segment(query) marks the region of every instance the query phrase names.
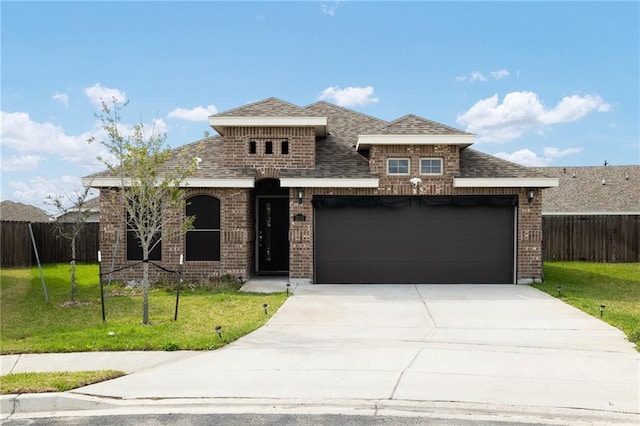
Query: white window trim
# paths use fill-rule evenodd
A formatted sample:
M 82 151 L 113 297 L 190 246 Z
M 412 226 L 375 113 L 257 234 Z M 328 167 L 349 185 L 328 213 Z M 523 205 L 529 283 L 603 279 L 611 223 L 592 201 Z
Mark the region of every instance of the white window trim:
M 394 176 L 405 176 L 410 175 L 411 169 L 411 159 L 409 158 L 398 157 L 395 157 L 391 158 L 387 158 L 386 165 L 386 169 L 387 175 Z M 405 173 L 391 173 L 389 170 L 389 162 L 393 160 L 406 160 L 408 164 L 407 172 Z
M 419 166 L 420 170 L 420 174 L 423 175 L 438 176 L 443 175 L 443 158 L 439 157 L 421 157 Z M 423 173 L 422 170 L 422 161 L 425 160 L 438 160 L 440 163 L 440 173 Z

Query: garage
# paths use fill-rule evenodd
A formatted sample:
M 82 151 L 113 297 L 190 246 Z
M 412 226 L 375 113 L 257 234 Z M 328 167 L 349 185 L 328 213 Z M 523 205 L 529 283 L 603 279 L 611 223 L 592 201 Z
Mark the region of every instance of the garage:
M 315 282 L 321 284 L 355 283 L 360 284 L 426 283 L 431 284 L 482 283 L 501 284 L 514 283 L 514 237 L 516 196 L 475 196 L 426 196 L 380 197 L 328 196 L 314 197 L 314 244 Z

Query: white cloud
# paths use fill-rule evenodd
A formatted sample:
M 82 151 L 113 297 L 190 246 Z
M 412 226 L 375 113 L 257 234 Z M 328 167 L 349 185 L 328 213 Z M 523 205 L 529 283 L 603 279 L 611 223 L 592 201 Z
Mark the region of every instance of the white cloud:
M 55 92 L 55 93 L 52 97 L 52 99 L 57 100 L 61 103 L 66 107 L 68 107 L 69 102 L 69 98 L 68 94 Z
M 41 162 L 46 159 L 38 155 L 26 155 L 16 156 L 14 155 L 9 157 L 3 156 L 1 163 L 1 169 L 3 172 L 18 171 L 28 171 L 36 169 Z
M 469 82 L 482 81 L 487 81 L 487 79 L 482 73 L 475 71 L 477 72 L 472 72 L 469 77 Z
M 20 112 L 8 113 L 0 111 L 2 125 L 0 129 L 1 146 L 11 148 L 19 153 L 26 154 L 43 155 L 48 154 L 57 156 L 66 161 L 87 166 L 94 166 L 98 165 L 96 157 L 101 149 L 97 144 L 89 145 L 86 140 L 91 136 L 102 137 L 103 133 L 98 127 L 79 135 L 73 136 L 67 135 L 61 127 L 48 122 L 42 123 L 31 120 L 28 114 Z
M 535 92 L 511 92 L 506 95 L 501 104 L 497 95 L 479 101 L 467 111 L 457 117 L 457 123 L 466 126 L 466 130 L 476 134 L 478 142 L 504 142 L 515 139 L 527 132 L 542 131 L 546 125 L 577 121 L 593 111 L 606 112 L 610 107 L 598 96 L 581 96 L 577 95 L 563 98 L 554 108 L 546 109 Z
M 214 105 L 210 105 L 206 107 L 199 106 L 191 109 L 178 108 L 168 113 L 167 118 L 173 118 L 185 120 L 194 122 L 197 121 L 207 121 L 209 116 L 218 113 L 217 109 Z
M 98 82 L 94 86 L 88 87 L 84 89 L 86 95 L 92 103 L 100 107 L 103 101 L 109 103 L 114 100 L 118 103 L 125 103 L 127 100 L 126 93 L 117 89 L 112 88 L 108 88 L 101 86 Z
M 543 158 L 540 157 L 529 149 L 523 149 L 512 153 L 501 152 L 494 154 L 495 156 L 503 159 L 509 161 L 520 164 L 526 166 L 545 166 L 546 164 Z
M 479 71 L 474 71 L 467 75 L 456 76 L 455 79 L 456 81 L 461 82 L 467 81 L 469 83 L 478 82 L 486 82 L 491 79 L 496 80 L 500 80 L 505 78 L 510 75 L 509 71 L 505 69 L 499 69 L 501 70 L 491 71 L 488 76 L 483 73 Z
M 582 152 L 582 148 L 568 148 L 561 150 L 557 148 L 553 147 L 545 147 L 543 150 L 544 156 L 549 159 L 553 159 L 575 154 Z
M 377 103 L 380 99 L 373 97 L 374 90 L 372 86 L 362 87 L 348 87 L 344 89 L 341 89 L 337 86 L 324 89 L 320 94 L 318 98 L 320 100 L 333 99 L 337 105 L 346 107 L 353 106 L 362 106 L 370 104 Z
M 45 210 L 50 213 L 55 213 L 55 208 L 46 202 L 49 196 L 55 197 L 64 196 L 64 194 L 71 194 L 78 189 L 82 187 L 82 180 L 78 177 L 66 175 L 58 178 L 35 176 L 23 181 L 9 181 L 8 186 L 11 190 L 11 194 L 3 198 L 10 199 L 19 202 L 36 206 Z
M 330 16 L 335 16 L 338 7 L 340 2 L 338 1 L 329 6 L 325 4 L 321 4 L 321 8 L 323 13 Z
M 510 75 L 509 71 L 505 69 L 500 69 L 502 70 L 493 71 L 490 73 L 493 79 L 494 78 L 496 80 L 500 80 L 509 76 Z
M 610 105 L 604 102 L 601 97 L 588 95 L 583 97 L 576 95 L 568 97 L 565 97 L 553 108 L 548 111 L 540 117 L 540 121 L 546 124 L 553 124 L 557 123 L 578 121 L 592 111 L 596 110 L 599 112 L 606 112 L 610 110 Z
M 554 147 L 545 147 L 541 156 L 528 149 L 523 149 L 513 152 L 514 153 L 501 152 L 494 154 L 497 157 L 526 166 L 534 167 L 539 166 L 547 166 L 551 164 L 554 159 L 570 155 L 577 154 L 583 150 L 580 148 L 568 148 L 561 150 Z

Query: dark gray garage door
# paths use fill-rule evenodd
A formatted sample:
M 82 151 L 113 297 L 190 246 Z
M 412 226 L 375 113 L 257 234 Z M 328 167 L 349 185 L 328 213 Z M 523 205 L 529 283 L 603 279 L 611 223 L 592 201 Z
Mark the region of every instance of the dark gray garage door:
M 314 197 L 315 215 L 315 283 L 514 283 L 514 198 L 490 196 L 459 196 L 451 197 Z

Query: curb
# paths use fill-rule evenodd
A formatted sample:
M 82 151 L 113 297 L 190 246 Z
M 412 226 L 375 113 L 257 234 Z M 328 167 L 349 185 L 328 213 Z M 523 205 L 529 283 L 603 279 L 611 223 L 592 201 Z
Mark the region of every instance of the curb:
M 628 413 L 564 408 L 521 406 L 506 406 L 486 404 L 438 401 L 378 400 L 320 400 L 219 398 L 115 399 L 76 394 L 70 391 L 59 393 L 6 395 L 0 396 L 0 420 L 15 419 L 59 417 L 85 417 L 110 415 L 175 414 L 181 413 L 188 414 L 304 414 L 311 415 L 330 414 L 381 417 L 420 417 L 445 420 L 488 421 L 553 425 L 578 424 L 602 424 L 635 425 L 640 424 L 640 413 Z

